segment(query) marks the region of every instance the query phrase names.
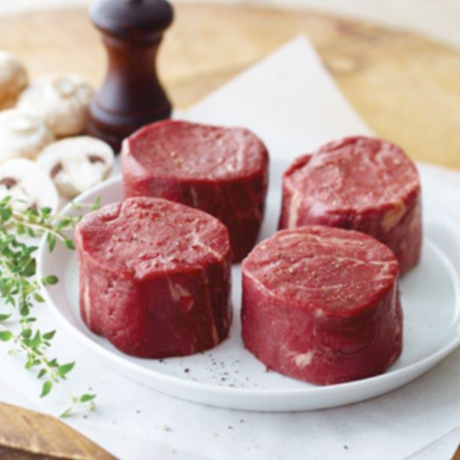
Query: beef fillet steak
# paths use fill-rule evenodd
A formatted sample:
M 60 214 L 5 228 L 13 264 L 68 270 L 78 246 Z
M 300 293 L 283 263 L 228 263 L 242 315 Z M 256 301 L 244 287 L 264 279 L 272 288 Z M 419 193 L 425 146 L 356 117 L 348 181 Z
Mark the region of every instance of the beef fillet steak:
M 414 164 L 401 149 L 394 145 L 377 139 L 362 137 L 354 137 L 327 144 L 316 153 L 300 157 L 285 173 L 283 179 L 283 197 L 280 229 L 298 227 L 306 225 L 324 225 L 358 230 L 373 236 L 386 245 L 394 252 L 399 262 L 402 275 L 418 264 L 420 258 L 422 239 L 420 182 L 418 173 Z
M 213 217 L 201 211 L 158 198 L 130 198 L 121 203 L 111 204 L 87 215 L 77 227 L 75 238 L 79 263 L 81 316 L 91 331 L 104 336 L 120 350 L 130 355 L 147 358 L 158 358 L 189 355 L 214 347 L 227 337 L 231 320 L 231 300 L 230 296 L 231 268 L 228 232 L 224 225 Z
M 239 262 L 248 254 L 255 244 L 263 220 L 268 179 L 268 153 L 262 142 L 252 133 L 246 129 L 216 127 L 177 121 L 164 121 L 147 126 L 135 133 L 124 142 L 122 150 L 122 166 L 125 197 L 142 196 L 160 197 L 181 203 L 204 211 L 216 217 L 228 227 L 230 237 L 232 258 L 233 262 Z
M 278 231 L 275 235 L 259 244 L 244 261 L 242 266 L 243 283 L 242 332 L 245 346 L 269 368 L 288 376 L 316 384 L 326 385 L 362 379 L 384 373 L 402 353 L 402 315 L 398 284 L 398 263 L 393 253 L 385 246 L 372 237 L 356 231 L 320 226 L 307 226 L 295 229 Z

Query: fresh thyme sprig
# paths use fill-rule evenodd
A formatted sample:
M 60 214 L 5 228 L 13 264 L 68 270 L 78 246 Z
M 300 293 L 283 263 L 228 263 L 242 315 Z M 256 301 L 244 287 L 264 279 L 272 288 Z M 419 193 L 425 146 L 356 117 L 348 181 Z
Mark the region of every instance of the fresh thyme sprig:
M 40 293 L 41 287 L 55 285 L 59 280 L 55 275 L 49 275 L 41 279 L 37 279 L 35 253 L 39 247 L 26 243 L 32 238 L 42 236 L 46 238 L 48 249 L 53 251 L 58 241 L 66 246 L 69 250 L 74 250 L 74 243 L 67 235 L 81 219 L 83 215 L 73 216 L 55 216 L 49 208 L 21 210 L 13 202 L 10 196 L 0 200 L 0 294 L 4 307 L 10 307 L 10 312 L 6 313 L 0 312 L 0 341 L 12 343 L 11 354 L 21 354 L 26 356 L 25 368 L 36 370 L 38 379 L 43 380 L 41 397 L 46 397 L 57 384 L 67 392 L 63 383 L 74 367 L 74 362 L 62 364 L 56 359 L 48 358 L 48 352 L 56 331 L 42 332 L 36 326 L 37 319 L 31 314 L 35 304 L 45 302 Z M 95 408 L 95 394 L 84 394 L 78 397 L 68 394 L 72 405 L 60 415 L 66 417 L 81 408 L 91 411 Z M 90 209 L 99 208 L 99 199 Z M 10 328 L 10 324 L 17 327 Z

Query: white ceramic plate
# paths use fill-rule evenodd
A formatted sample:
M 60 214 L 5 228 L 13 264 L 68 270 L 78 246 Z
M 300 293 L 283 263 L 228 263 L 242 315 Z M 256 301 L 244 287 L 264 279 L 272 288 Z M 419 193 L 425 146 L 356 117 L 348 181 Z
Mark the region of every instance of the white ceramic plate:
M 321 387 L 298 381 L 273 372 L 266 372 L 264 365 L 244 349 L 240 335 L 239 315 L 241 291 L 239 265 L 233 268 L 234 301 L 235 315 L 229 339 L 211 351 L 189 357 L 160 360 L 145 360 L 128 357 L 117 350 L 106 340 L 90 332 L 81 321 L 78 309 L 78 274 L 75 254 L 59 246 L 51 255 L 42 243 L 38 259 L 40 276 L 59 273 L 62 281 L 56 286 L 47 288 L 44 294 L 50 307 L 62 323 L 93 353 L 122 374 L 146 386 L 173 396 L 199 403 L 227 408 L 260 411 L 294 411 L 320 409 L 353 403 L 384 394 L 413 380 L 434 366 L 460 344 L 459 290 L 460 258 L 460 225 L 428 202 L 424 202 L 424 247 L 421 264 L 403 279 L 401 287 L 405 323 L 404 328 L 404 351 L 397 363 L 384 375 L 350 383 Z M 90 204 L 99 196 L 104 204 L 120 201 L 122 197 L 121 178 L 114 178 L 76 200 Z M 268 199 L 267 217 L 260 238 L 265 238 L 276 230 L 280 201 L 279 179 L 272 187 Z M 275 168 L 281 170 L 282 164 Z

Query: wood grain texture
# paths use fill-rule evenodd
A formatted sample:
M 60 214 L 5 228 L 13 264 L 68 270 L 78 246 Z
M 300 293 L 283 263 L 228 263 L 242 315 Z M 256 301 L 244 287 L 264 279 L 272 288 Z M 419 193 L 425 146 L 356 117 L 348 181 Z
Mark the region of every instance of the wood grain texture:
M 417 159 L 460 168 L 460 56 L 456 51 L 413 34 L 388 30 L 368 24 L 330 17 L 320 14 L 245 7 L 180 4 L 176 6 L 176 20 L 163 45 L 160 57 L 161 74 L 176 107 L 186 108 L 288 40 L 301 33 L 309 36 L 341 89 L 365 120 L 378 135 L 398 143 Z M 97 34 L 91 26 L 84 8 L 53 11 L 0 19 L 0 47 L 16 52 L 24 58 L 34 76 L 58 70 L 71 70 L 81 73 L 95 84 L 100 84 L 105 69 L 105 56 Z
M 451 460 L 460 460 L 460 446 L 459 446 Z
M 116 458 L 109 454 L 93 443 L 57 419 L 14 406 L 0 403 L 0 459 L 5 460 L 52 460 L 56 459 L 71 460 L 116 460 Z

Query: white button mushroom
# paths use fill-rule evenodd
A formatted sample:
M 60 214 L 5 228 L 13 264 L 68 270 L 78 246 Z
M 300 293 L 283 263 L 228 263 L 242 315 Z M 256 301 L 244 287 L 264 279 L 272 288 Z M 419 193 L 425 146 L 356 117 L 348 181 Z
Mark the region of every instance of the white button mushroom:
M 101 182 L 108 177 L 114 163 L 114 153 L 112 148 L 104 142 L 88 136 L 81 136 L 70 138 L 56 142 L 50 145 L 42 151 L 37 159 L 37 163 L 54 182 L 62 196 L 70 199 L 88 190 Z
M 64 73 L 60 74 L 55 74 L 41 78 L 32 83 L 30 87 L 23 92 L 18 101 L 18 107 L 22 110 L 33 115 L 43 117 L 56 136 L 60 137 L 81 134 L 85 130 L 88 114 L 88 106 L 93 94 L 93 91 L 89 84 L 79 76 L 71 73 Z
M 47 207 L 51 208 L 53 212 L 56 212 L 59 206 L 59 196 L 55 186 L 50 178 L 39 168 L 37 164 L 29 160 L 23 159 L 13 159 L 5 163 L 0 166 L 0 200 L 11 195 L 13 206 L 19 210 L 25 210 L 33 208 L 40 208 Z
M 11 109 L 0 112 L 0 164 L 12 158 L 27 158 L 34 159 L 41 150 L 55 140 L 51 131 L 42 119 L 24 113 L 16 109 Z
M 26 71 L 20 60 L 15 56 L 5 51 L 0 51 L 0 111 L 13 106 L 14 106 L 19 95 L 27 85 L 28 79 Z

